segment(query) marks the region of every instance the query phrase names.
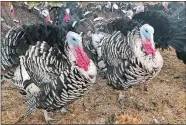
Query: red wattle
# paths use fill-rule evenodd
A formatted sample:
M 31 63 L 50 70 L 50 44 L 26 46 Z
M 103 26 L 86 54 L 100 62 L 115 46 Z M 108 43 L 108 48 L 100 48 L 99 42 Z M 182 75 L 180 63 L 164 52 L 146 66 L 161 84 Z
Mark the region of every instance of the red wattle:
M 45 17 L 45 22 L 47 22 L 51 20 L 49 15 L 46 19 Z
M 14 9 L 12 11 L 12 15 L 15 16 L 16 16 Z
M 65 18 L 65 22 L 69 22 L 70 18 L 70 15 L 66 13 Z
M 146 39 L 146 41 L 143 45 L 147 55 L 152 54 L 154 57 L 155 55 L 156 49 L 155 51 L 152 47 L 152 45 L 149 39 Z
M 86 53 L 84 52 L 83 48 L 79 48 L 78 46 L 74 46 L 74 49 L 75 51 L 77 64 L 79 68 L 83 68 L 86 72 L 88 70 L 88 66 L 90 62 L 90 60 Z

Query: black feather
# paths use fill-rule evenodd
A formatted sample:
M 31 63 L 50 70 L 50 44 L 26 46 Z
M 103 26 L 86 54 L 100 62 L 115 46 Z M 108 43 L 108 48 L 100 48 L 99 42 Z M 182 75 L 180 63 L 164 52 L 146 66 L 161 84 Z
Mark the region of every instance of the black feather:
M 186 63 L 186 52 L 180 52 L 176 51 L 176 56 L 177 54 L 178 59 L 182 60 L 184 63 L 185 65 Z
M 18 65 L 19 65 L 19 57 L 20 55 L 24 55 L 28 49 L 30 45 L 35 45 L 37 41 L 45 41 L 52 47 L 53 47 L 57 44 L 63 48 L 64 44 L 63 42 L 66 37 L 66 33 L 69 32 L 62 27 L 56 26 L 49 24 L 35 24 L 31 25 L 23 25 L 23 27 L 15 28 L 10 31 L 7 38 L 1 39 L 2 43 L 3 43 L 1 47 L 3 59 L 4 58 L 9 62 L 9 66 L 5 61 L 2 60 L 2 66 L 6 67 L 6 69 L 12 68 Z

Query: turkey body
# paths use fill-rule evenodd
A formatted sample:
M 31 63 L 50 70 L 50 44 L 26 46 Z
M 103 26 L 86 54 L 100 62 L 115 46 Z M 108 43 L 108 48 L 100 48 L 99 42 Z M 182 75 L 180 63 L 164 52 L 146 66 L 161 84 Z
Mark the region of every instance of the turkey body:
M 128 88 L 134 85 L 136 85 L 140 83 L 145 82 L 150 79 L 154 78 L 160 71 L 163 65 L 163 61 L 162 57 L 159 52 L 160 51 L 156 51 L 156 55 L 155 56 L 151 55 L 146 55 L 146 54 L 140 41 L 139 37 L 140 36 L 135 34 L 139 31 L 136 30 L 132 30 L 134 31 L 129 32 L 127 36 L 125 36 L 120 32 L 115 32 L 103 42 L 101 50 L 102 52 L 103 59 L 106 64 L 107 69 L 106 76 L 110 84 L 114 85 L 117 89 L 121 89 Z
M 16 67 L 14 74 L 13 80 L 13 84 L 20 89 L 25 91 L 28 95 L 28 99 L 29 108 L 27 112 L 27 115 L 31 113 L 36 107 L 42 109 L 49 111 L 57 110 L 67 106 L 67 105 L 83 95 L 90 85 L 95 82 L 96 74 L 97 73 L 96 68 L 92 60 L 89 60 L 86 54 L 81 50 L 81 37 L 75 33 L 69 33 L 73 35 L 67 34 L 68 38 L 70 42 L 66 40 L 65 35 L 67 31 L 61 27 L 51 25 L 43 24 L 38 25 L 34 25 L 26 26 L 12 29 L 9 34 L 5 41 L 3 48 L 5 51 L 2 56 L 7 59 L 2 61 L 2 63 L 4 68 L 9 68 Z M 73 39 L 77 40 L 74 44 L 76 45 L 75 52 L 73 48 L 75 46 L 70 46 L 72 41 L 72 35 Z M 80 40 L 79 44 L 80 48 L 77 47 L 78 40 Z M 85 66 L 86 69 L 82 68 Z M 3 62 L 7 60 L 8 62 Z

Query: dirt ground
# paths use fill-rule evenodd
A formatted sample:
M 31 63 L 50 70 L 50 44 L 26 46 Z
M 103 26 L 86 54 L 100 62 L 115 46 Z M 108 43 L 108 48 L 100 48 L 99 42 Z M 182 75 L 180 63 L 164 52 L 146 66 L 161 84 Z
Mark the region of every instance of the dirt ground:
M 67 124 L 72 124 L 95 123 L 93 124 L 102 123 L 139 124 L 141 123 L 146 124 L 152 123 L 171 124 L 186 124 L 186 65 L 183 64 L 182 61 L 178 60 L 173 49 L 170 51 L 161 51 L 162 55 L 164 59 L 164 65 L 162 70 L 157 77 L 150 81 L 148 87 L 144 87 L 144 84 L 139 85 L 134 88 L 123 91 L 116 90 L 109 86 L 107 86 L 106 81 L 98 78 L 97 82 L 86 94 L 83 98 L 79 99 L 69 106 L 69 113 L 63 114 L 59 112 L 51 114 L 50 115 L 54 118 L 58 119 L 58 121 L 54 121 L 50 123 Z M 7 82 L 2 85 L 2 123 L 16 123 L 19 118 L 26 112 L 27 108 L 26 100 L 22 96 L 17 89 L 13 88 L 13 86 Z M 17 123 L 27 124 L 36 123 L 40 124 L 45 123 L 43 113 L 41 110 L 38 109 L 31 114 Z M 118 101 L 119 94 L 125 96 Z

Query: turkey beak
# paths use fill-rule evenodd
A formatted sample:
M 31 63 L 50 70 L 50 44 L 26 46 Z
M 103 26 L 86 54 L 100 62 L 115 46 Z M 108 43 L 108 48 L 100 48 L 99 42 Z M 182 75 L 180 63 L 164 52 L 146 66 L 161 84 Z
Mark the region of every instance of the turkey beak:
M 90 78 L 93 79 L 96 77 L 93 75 L 89 75 Z
M 81 38 L 83 34 L 83 33 L 82 31 L 80 34 Z
M 14 16 L 16 16 L 15 11 L 13 7 L 12 5 L 10 10 L 12 14 L 12 16 L 16 17 Z
M 66 14 L 68 14 L 69 16 L 70 12 L 70 9 L 67 8 L 66 10 Z
M 163 7 L 165 8 L 163 9 L 168 10 L 168 7 L 166 6 Z
M 153 34 L 151 34 L 150 39 L 150 40 L 153 50 L 155 50 L 154 38 Z

